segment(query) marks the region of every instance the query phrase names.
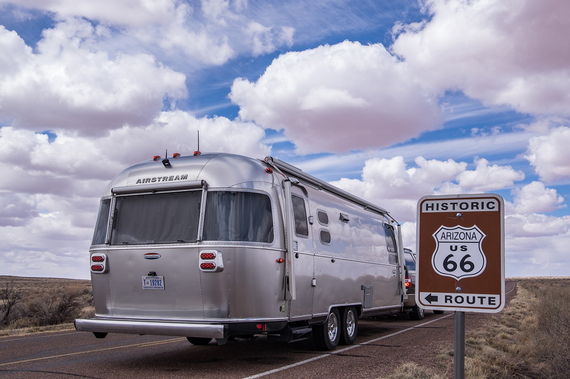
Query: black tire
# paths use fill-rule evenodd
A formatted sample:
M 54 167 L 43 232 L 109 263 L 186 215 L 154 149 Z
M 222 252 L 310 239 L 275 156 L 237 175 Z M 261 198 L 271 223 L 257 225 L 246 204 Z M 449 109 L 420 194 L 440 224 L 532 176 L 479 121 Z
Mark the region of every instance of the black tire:
M 329 314 L 326 322 L 321 325 L 317 325 L 313 327 L 313 339 L 317 349 L 327 351 L 335 349 L 339 343 L 342 332 L 341 323 L 339 312 L 336 308 L 333 308 Z
M 342 322 L 342 331 L 340 339 L 340 344 L 347 345 L 352 345 L 357 337 L 358 327 L 358 317 L 357 312 L 355 307 L 347 307 L 343 309 Z
M 433 313 L 436 314 L 442 314 L 445 312 L 442 310 L 434 310 Z
M 205 338 L 191 337 L 187 337 L 187 339 L 191 344 L 196 345 L 206 345 L 210 343 L 211 339 L 212 338 Z
M 425 311 L 421 308 L 416 305 L 412 310 L 409 314 L 410 319 L 415 320 L 421 320 L 423 319 L 425 315 Z

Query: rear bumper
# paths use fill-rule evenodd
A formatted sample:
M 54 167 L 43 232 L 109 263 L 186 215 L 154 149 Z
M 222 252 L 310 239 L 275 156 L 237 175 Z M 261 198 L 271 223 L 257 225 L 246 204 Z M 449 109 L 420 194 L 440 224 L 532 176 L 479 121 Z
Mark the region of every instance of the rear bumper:
M 208 324 L 186 323 L 172 322 L 150 321 L 116 320 L 118 319 L 99 319 L 94 318 L 90 319 L 76 319 L 74 323 L 77 331 L 82 331 L 100 333 L 122 333 L 137 334 L 160 335 L 206 338 L 216 338 L 223 339 L 228 337 L 227 325 L 219 324 Z

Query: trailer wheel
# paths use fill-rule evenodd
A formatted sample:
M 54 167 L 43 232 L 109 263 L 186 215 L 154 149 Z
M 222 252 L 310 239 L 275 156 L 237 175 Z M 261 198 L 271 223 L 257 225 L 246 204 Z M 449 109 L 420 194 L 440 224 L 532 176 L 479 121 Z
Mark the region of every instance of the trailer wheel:
M 339 342 L 341 335 L 341 322 L 339 313 L 338 309 L 334 308 L 329 313 L 327 321 L 323 324 L 314 326 L 313 331 L 313 338 L 317 349 L 322 350 L 331 350 L 335 349 Z
M 340 341 L 341 344 L 345 345 L 349 345 L 353 344 L 356 338 L 358 329 L 358 318 L 355 307 L 347 307 L 343 309 L 342 324 L 342 331 Z
M 191 337 L 187 337 L 187 339 L 191 344 L 196 345 L 208 345 L 211 340 L 211 338 L 205 338 Z
M 415 320 L 422 320 L 424 317 L 425 313 L 424 309 L 421 308 L 416 305 L 412 310 L 409 314 L 410 319 Z

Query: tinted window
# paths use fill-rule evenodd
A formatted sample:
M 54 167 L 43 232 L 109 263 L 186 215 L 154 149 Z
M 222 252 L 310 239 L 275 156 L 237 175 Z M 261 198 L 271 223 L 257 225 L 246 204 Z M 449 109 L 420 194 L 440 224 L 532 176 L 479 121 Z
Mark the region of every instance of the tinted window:
M 323 211 L 318 211 L 317 213 L 319 222 L 324 225 L 328 225 L 329 221 L 327 213 Z
M 111 244 L 117 245 L 124 244 L 144 244 L 163 243 L 192 242 L 196 241 L 200 211 L 201 191 L 184 192 L 117 197 Z
M 415 263 L 411 256 L 408 255 L 410 254 L 405 254 L 405 263 L 408 268 L 412 271 L 415 271 L 416 267 L 415 268 Z
M 308 224 L 305 206 L 304 200 L 302 198 L 293 195 L 292 198 L 293 207 L 295 224 L 295 233 L 300 236 L 308 236 Z
M 387 248 L 389 252 L 396 252 L 396 245 L 394 231 L 393 227 L 387 224 L 384 224 L 386 239 L 387 244 Z
M 331 240 L 331 236 L 329 232 L 326 230 L 321 230 L 320 233 L 320 239 L 323 244 L 330 244 Z
M 99 211 L 96 224 L 93 238 L 92 243 L 94 245 L 100 244 L 104 244 L 106 239 L 106 235 L 108 224 L 109 214 L 111 199 L 103 199 L 100 204 Z
M 203 240 L 260 242 L 271 243 L 273 240 L 273 222 L 270 198 L 266 195 L 257 193 L 245 192 L 219 191 L 216 191 L 207 193 L 206 211 L 204 223 Z

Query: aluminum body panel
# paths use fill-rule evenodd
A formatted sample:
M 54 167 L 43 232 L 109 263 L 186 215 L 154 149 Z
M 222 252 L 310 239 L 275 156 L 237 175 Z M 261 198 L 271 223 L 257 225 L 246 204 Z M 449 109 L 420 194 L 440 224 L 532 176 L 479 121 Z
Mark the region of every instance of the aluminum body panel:
M 212 154 L 204 154 L 197 156 L 184 156 L 177 159 L 170 159 L 171 168 L 165 168 L 160 160 L 156 162 L 151 160 L 136 164 L 124 170 L 113 179 L 103 195 L 111 195 L 112 188 L 117 187 L 155 184 L 159 189 L 162 184 L 187 181 L 191 182 L 205 180 L 210 187 L 231 187 L 243 183 L 253 183 L 260 182 L 273 183 L 273 176 L 265 172 L 265 165 L 261 162 L 251 158 L 230 154 L 216 153 Z
M 146 319 L 188 320 L 270 318 L 285 317 L 280 308 L 284 303 L 282 286 L 283 266 L 275 261 L 284 255 L 282 250 L 248 246 L 216 246 L 216 251 L 221 252 L 224 262 L 224 269 L 220 272 L 206 272 L 199 269 L 199 255 L 201 250 L 212 250 L 211 245 L 197 245 L 195 246 L 161 247 L 140 247 L 118 248 L 105 250 L 110 263 L 109 274 L 93 274 L 94 296 L 97 316 L 103 316 Z M 142 277 L 147 276 L 151 272 L 164 278 L 164 289 L 142 289 Z M 161 259 L 148 260 L 143 258 L 144 253 L 160 253 Z
M 250 322 L 290 320 L 309 320 L 326 315 L 331 307 L 350 304 L 362 307 L 365 294 L 364 287 L 370 288 L 369 306 L 361 313 L 388 312 L 401 306 L 399 287 L 398 263 L 389 251 L 383 226 L 392 222 L 385 215 L 304 182 L 292 186 L 291 193 L 304 199 L 309 220 L 309 235 L 305 237 L 292 233 L 294 250 L 291 255 L 294 267 L 297 299 L 287 298 L 286 290 L 287 264 L 277 260 L 287 258 L 284 207 L 283 175 L 265 172 L 267 167 L 262 161 L 230 154 L 204 154 L 170 160 L 173 168 L 165 168 L 161 162 L 150 161 L 135 165 L 118 174 L 108 187 L 104 197 L 113 196 L 112 189 L 140 185 L 157 190 L 179 180 L 174 187 L 179 191 L 184 186 L 178 183 L 186 180 L 195 187 L 197 181 L 205 181 L 208 190 L 251 190 L 266 193 L 271 199 L 274 237 L 271 243 L 200 241 L 192 243 L 118 246 L 96 245 L 91 247 L 90 253 L 105 253 L 108 258 L 108 272 L 104 274 L 91 273 L 96 315 L 89 323 L 78 320 L 83 330 L 105 332 L 118 331 L 123 326 L 130 331 L 139 327 L 159 331 L 143 323 L 167 325 Z M 217 250 L 223 255 L 223 271 L 207 272 L 199 269 L 199 255 L 202 250 Z M 152 273 L 164 277 L 164 290 L 142 289 L 141 278 Z M 160 253 L 160 259 L 147 260 L 142 257 L 147 253 Z M 328 214 L 328 223 L 319 221 L 318 211 Z M 322 242 L 322 231 L 330 234 L 330 242 Z M 122 321 L 140 323 L 134 327 Z M 181 335 L 200 337 L 194 333 Z M 111 329 L 103 330 L 106 324 Z M 196 329 L 188 328 L 183 333 Z
M 312 230 L 309 224 L 308 232 L 308 236 L 300 236 L 293 232 L 293 244 L 292 265 L 294 265 L 294 272 L 296 284 L 296 299 L 290 301 L 289 314 L 291 320 L 306 319 L 311 318 L 313 313 L 314 293 L 315 288 L 311 285 L 314 277 L 314 264 L 313 239 Z M 296 186 L 292 186 L 291 191 L 292 195 L 302 198 L 305 203 L 305 208 L 307 216 L 311 214 L 311 210 L 303 189 Z
M 314 315 L 327 313 L 331 304 L 364 303 L 364 286 L 372 286 L 373 290 L 370 308 L 377 309 L 388 307 L 397 307 L 401 305 L 401 298 L 400 294 L 397 255 L 388 251 L 387 240 L 384 231 L 384 224 L 390 224 L 390 220 L 384 215 L 369 211 L 354 203 L 310 186 L 305 186 L 310 208 L 315 217 L 312 225 L 315 279 L 317 284 L 315 288 L 313 310 Z M 330 233 L 330 242 L 322 241 L 321 232 Z M 325 213 L 328 219 L 326 223 L 321 221 L 318 213 Z

